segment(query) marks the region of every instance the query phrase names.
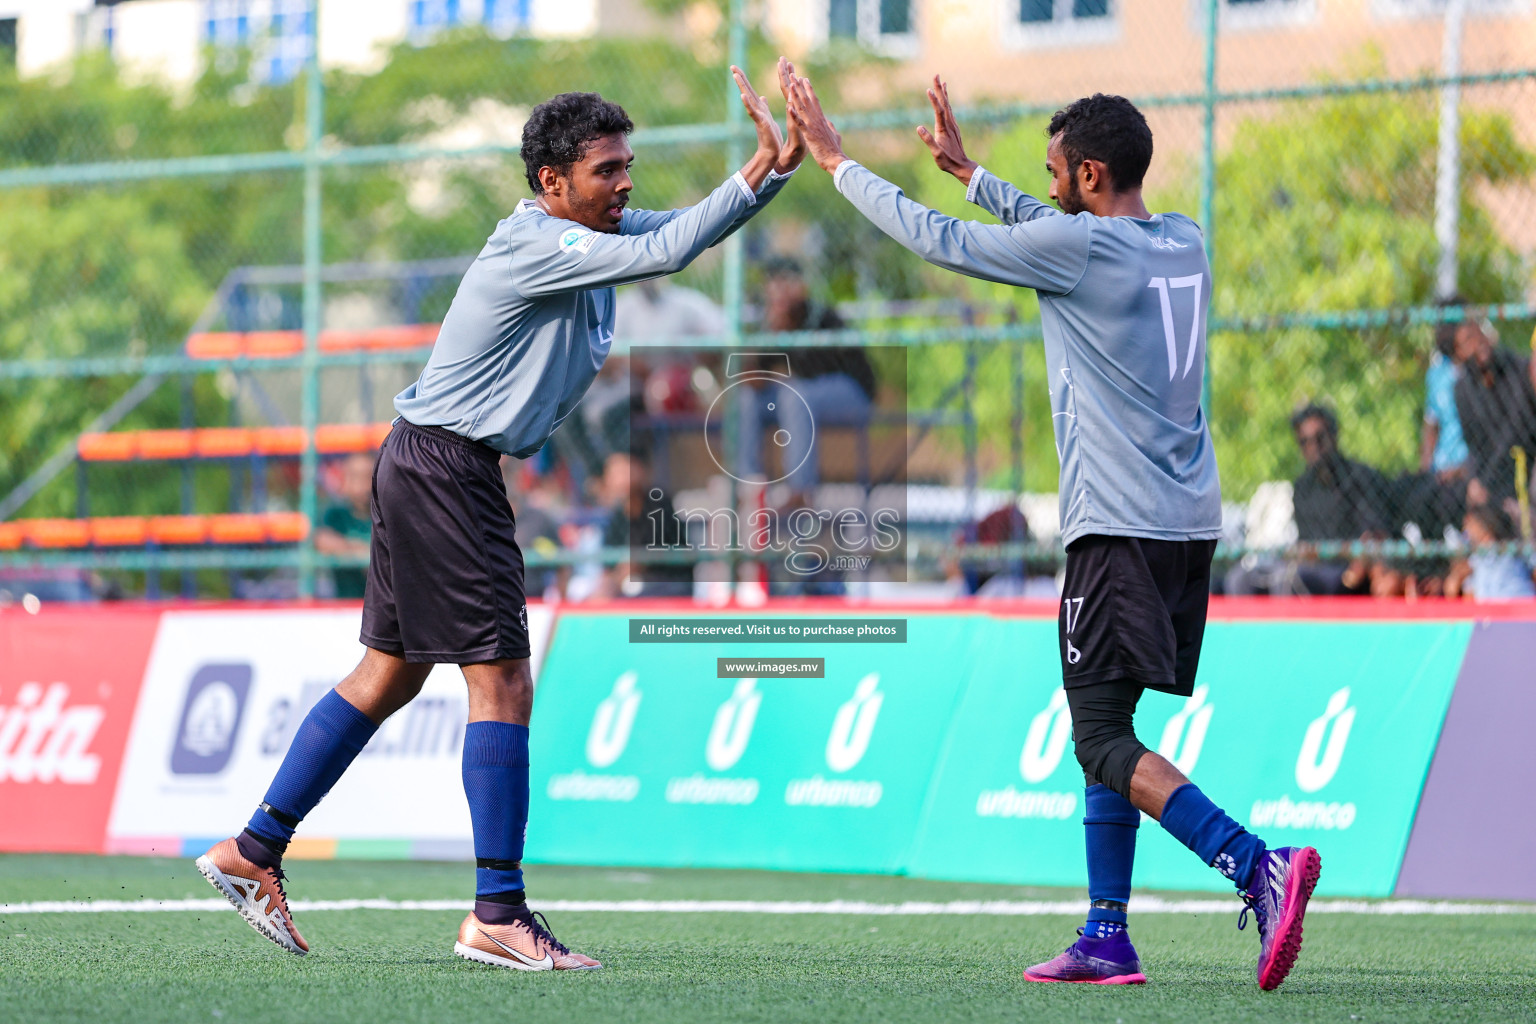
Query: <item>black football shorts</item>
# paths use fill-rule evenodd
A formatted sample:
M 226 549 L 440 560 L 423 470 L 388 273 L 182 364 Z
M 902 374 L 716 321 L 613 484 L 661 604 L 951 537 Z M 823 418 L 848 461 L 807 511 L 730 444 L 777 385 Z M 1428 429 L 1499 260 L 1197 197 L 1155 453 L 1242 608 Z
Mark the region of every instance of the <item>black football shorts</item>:
M 514 538 L 515 523 L 495 449 L 440 428 L 417 426 L 400 418 L 383 443 L 373 479 L 371 548 L 360 640 L 367 647 L 402 656 L 409 662 L 466 664 L 531 657 L 524 587 L 524 558 Z
M 1068 544 L 1059 629 L 1064 685 L 1069 688 L 1115 680 L 1185 696 L 1192 694 L 1207 614 L 1214 540 L 1172 541 L 1090 534 Z

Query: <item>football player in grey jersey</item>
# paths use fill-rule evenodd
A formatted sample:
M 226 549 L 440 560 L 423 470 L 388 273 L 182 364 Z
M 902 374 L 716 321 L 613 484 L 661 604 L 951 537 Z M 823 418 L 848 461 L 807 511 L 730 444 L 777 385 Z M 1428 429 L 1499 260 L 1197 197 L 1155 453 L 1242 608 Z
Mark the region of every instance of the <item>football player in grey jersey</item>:
M 789 82 L 790 113 L 814 158 L 853 205 L 890 237 L 937 266 L 980 279 L 1030 288 L 1038 293 L 1061 475 L 1061 525 L 1068 560 L 1059 623 L 1062 666 L 1078 759 L 1084 770 L 1090 911 L 1079 939 L 1056 959 L 1026 969 L 1027 980 L 1113 984 L 1145 982 L 1138 956 L 1125 930 L 1136 834 L 1142 811 L 1233 882 L 1257 920 L 1260 942 L 1257 979 L 1264 990 L 1279 986 L 1300 952 L 1303 914 L 1320 871 L 1320 857 L 1311 847 L 1271 849 L 1218 808 L 1172 764 L 1140 743 L 1133 729 L 1133 714 L 1144 689 L 1191 695 L 1205 623 L 1211 563 L 1221 519 L 1219 480 L 1201 399 L 1211 278 L 1201 229 L 1183 214 L 1148 212 L 1141 185 L 1152 155 L 1152 134 L 1142 114 L 1123 97 L 1095 94 L 1061 109 L 1050 121 L 1046 168 L 1057 211 L 986 171 L 966 155 L 945 86 L 936 76 L 928 94 L 936 122 L 917 131 L 938 165 L 965 184 L 968 197 L 1003 222 L 997 226 L 947 217 L 908 199 L 899 188 L 848 158 L 808 79 Z
M 382 448 L 373 480 L 371 547 L 360 638 L 365 650 L 361 664 L 308 712 L 248 827 L 198 859 L 198 868 L 261 934 L 296 955 L 309 949 L 290 916 L 280 860 L 296 829 L 389 716 L 417 696 L 435 663 L 460 665 L 469 691 L 462 771 L 477 861 L 475 906 L 456 935 L 455 953 L 478 963 L 519 970 L 586 970 L 602 965 L 558 942 L 526 902 L 521 864 L 529 801 L 528 727 L 534 694 L 521 552 L 498 461 L 505 455 L 525 458 L 538 451 L 587 390 L 608 354 L 614 331 L 614 287 L 679 271 L 762 209 L 798 166 L 804 151 L 795 129 L 783 135 L 743 72 L 731 69 L 757 133 L 757 150 L 745 165 L 694 207 L 664 213 L 630 209 L 631 121 L 620 107 L 594 93 L 565 93 L 534 107 L 523 129 L 521 154 L 533 196 L 497 225 L 461 282 L 422 375 L 395 399 L 399 416 Z M 781 61 L 781 84 L 793 70 Z

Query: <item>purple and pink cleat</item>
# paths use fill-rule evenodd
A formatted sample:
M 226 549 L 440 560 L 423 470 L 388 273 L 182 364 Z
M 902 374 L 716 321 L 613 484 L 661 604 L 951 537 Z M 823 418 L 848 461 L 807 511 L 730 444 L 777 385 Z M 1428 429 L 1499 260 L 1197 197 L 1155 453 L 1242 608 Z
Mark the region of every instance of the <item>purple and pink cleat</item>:
M 1247 906 L 1239 920 L 1239 928 L 1244 927 L 1248 910 L 1253 910 L 1258 926 L 1261 946 L 1257 966 L 1257 981 L 1262 990 L 1273 990 L 1283 982 L 1295 963 L 1302 944 L 1303 918 L 1309 901 L 1320 875 L 1321 862 L 1317 849 L 1285 847 L 1267 851 L 1258 866 L 1248 890 L 1241 894 Z
M 1126 932 L 1122 930 L 1105 939 L 1084 937 L 1079 929 L 1080 936 L 1076 942 L 1051 961 L 1033 966 L 1024 971 L 1024 979 L 1036 982 L 1057 982 L 1108 985 L 1141 984 L 1146 982 L 1136 951 Z

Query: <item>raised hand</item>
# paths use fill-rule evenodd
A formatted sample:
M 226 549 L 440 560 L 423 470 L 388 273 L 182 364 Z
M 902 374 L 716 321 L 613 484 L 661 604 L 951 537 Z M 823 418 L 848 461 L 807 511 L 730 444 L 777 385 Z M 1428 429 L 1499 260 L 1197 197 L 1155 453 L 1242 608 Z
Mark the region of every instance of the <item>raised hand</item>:
M 792 117 L 787 117 L 785 142 L 781 148 L 774 170 L 780 174 L 785 174 L 797 168 L 803 160 L 807 150 L 801 129 Z M 782 93 L 788 103 L 791 87 L 795 74 L 794 64 L 781 55 L 778 62 L 777 72 Z
M 942 170 L 954 175 L 963 183 L 968 184 L 978 165 L 965 154 L 959 127 L 953 112 L 946 85 L 937 74 L 933 80 L 933 87 L 927 90 L 927 95 L 934 110 L 935 120 L 933 130 L 920 126 L 916 129 L 919 136 L 929 149 L 938 167 Z
M 824 170 L 831 172 L 847 158 L 841 148 L 841 137 L 825 114 L 808 78 L 789 75 L 786 96 L 789 102 L 790 121 L 797 126 L 812 157 Z
M 743 71 L 738 67 L 732 64 L 731 71 L 741 94 L 741 100 L 756 129 L 759 154 L 769 154 L 776 162 L 785 144 L 777 123 L 770 111 L 765 97 L 758 94 Z

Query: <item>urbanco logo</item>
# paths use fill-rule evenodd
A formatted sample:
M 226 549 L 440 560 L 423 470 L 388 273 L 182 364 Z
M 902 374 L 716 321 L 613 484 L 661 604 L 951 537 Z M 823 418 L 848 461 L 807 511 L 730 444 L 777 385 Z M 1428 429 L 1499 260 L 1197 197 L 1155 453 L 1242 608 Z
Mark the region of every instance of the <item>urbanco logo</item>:
M 840 706 L 836 714 L 826 748 L 826 763 L 833 772 L 846 772 L 855 767 L 862 759 L 867 751 L 885 695 L 879 691 L 879 673 L 871 673 L 860 680 L 852 697 Z
M 589 764 L 596 768 L 605 768 L 613 764 L 623 753 L 629 740 L 642 695 L 636 685 L 638 676 L 634 671 L 627 671 L 618 677 L 611 692 L 597 707 L 586 742 L 586 754 Z
M 1071 734 L 1071 718 L 1065 689 L 1054 691 L 1045 709 L 1033 717 L 1027 731 L 1019 762 L 1020 774 L 1027 783 L 1035 784 L 1044 781 L 1057 770 Z
M 1193 771 L 1198 761 L 1214 709 L 1213 705 L 1205 703 L 1210 689 L 1203 685 L 1196 688 L 1180 710 L 1173 715 L 1164 727 L 1157 752 L 1169 761 L 1181 772 L 1187 775 Z
M 737 682 L 733 691 L 716 712 L 706 746 L 706 762 L 713 771 L 722 772 L 729 770 L 740 760 L 748 745 L 763 695 L 755 689 L 756 679 L 744 678 Z
M 1320 790 L 1332 780 L 1341 763 L 1355 716 L 1355 708 L 1348 706 L 1351 693 L 1350 687 L 1343 687 L 1331 695 L 1323 715 L 1315 719 L 1308 725 L 1296 764 L 1295 776 L 1298 787 L 1304 792 L 1311 793 Z M 1326 732 L 1327 736 L 1326 747 L 1323 740 Z

